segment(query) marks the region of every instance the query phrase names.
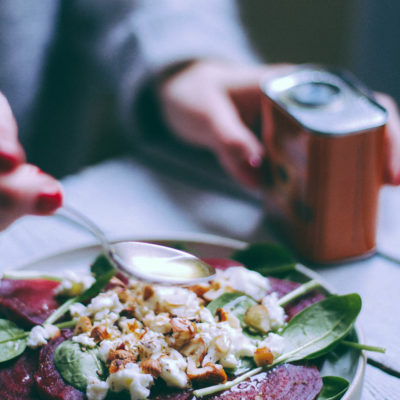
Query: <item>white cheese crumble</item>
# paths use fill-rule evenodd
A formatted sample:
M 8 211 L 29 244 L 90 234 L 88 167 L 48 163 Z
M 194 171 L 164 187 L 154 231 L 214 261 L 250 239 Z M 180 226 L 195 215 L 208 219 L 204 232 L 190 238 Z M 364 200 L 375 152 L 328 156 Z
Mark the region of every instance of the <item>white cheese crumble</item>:
M 215 283 L 219 283 L 220 287 L 224 289 L 229 288 L 244 293 L 258 301 L 260 301 L 270 289 L 270 281 L 255 271 L 249 270 L 244 267 L 235 266 L 237 267 L 231 267 L 223 271 L 221 270 L 216 270 L 217 274 L 214 280 Z
M 273 292 L 273 293 L 263 298 L 261 304 L 267 308 L 269 315 L 270 325 L 273 330 L 277 330 L 285 324 L 285 319 L 286 317 L 284 309 L 279 305 L 278 300 L 277 292 Z
M 46 344 L 48 340 L 55 337 L 59 335 L 60 331 L 56 326 L 48 324 L 42 326 L 40 325 L 36 326 L 30 331 L 27 343 L 27 346 L 33 349 L 35 349 Z
M 72 337 L 72 341 L 80 344 L 84 346 L 92 348 L 96 346 L 96 343 L 93 338 L 92 338 L 85 333 L 83 333 Z
M 110 374 L 106 381 L 109 387 L 112 391 L 119 392 L 125 389 L 129 390 L 131 400 L 140 400 L 148 398 L 150 394 L 150 388 L 153 383 L 153 377 L 149 374 L 145 374 L 140 371 L 138 364 L 132 363 L 128 363 L 125 368 L 116 372 L 117 373 Z
M 283 350 L 284 346 L 284 339 L 280 335 L 273 333 L 269 333 L 267 337 L 262 341 L 258 343 L 258 348 L 266 347 L 271 351 L 274 356 L 274 358 L 277 358 L 279 354 L 281 354 Z
M 108 393 L 108 387 L 109 389 L 107 382 L 105 382 L 101 381 L 96 378 L 90 378 L 88 384 L 86 391 L 86 395 L 88 400 L 104 400 L 106 397 Z
M 177 387 L 182 389 L 188 387 L 189 383 L 188 378 L 186 374 L 187 363 L 184 357 L 176 350 L 172 350 L 169 356 L 163 356 L 159 359 L 161 366 L 161 378 L 165 381 L 168 386 Z
M 73 297 L 78 295 L 82 293 L 87 289 L 93 284 L 95 280 L 93 276 L 83 274 L 79 274 L 73 271 L 66 271 L 60 284 L 56 289 L 56 294 L 61 295 Z

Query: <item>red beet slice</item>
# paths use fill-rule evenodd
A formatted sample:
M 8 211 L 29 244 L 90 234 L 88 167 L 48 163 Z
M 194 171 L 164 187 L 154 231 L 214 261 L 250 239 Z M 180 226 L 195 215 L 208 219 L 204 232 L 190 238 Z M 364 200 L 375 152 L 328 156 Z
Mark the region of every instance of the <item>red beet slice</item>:
M 270 371 L 261 373 L 224 392 L 206 398 L 210 400 L 312 400 L 316 399 L 322 388 L 322 381 L 318 369 L 314 367 L 298 366 L 289 364 L 285 364 L 276 367 Z M 168 389 L 162 385 L 157 390 L 157 392 L 153 391 L 150 398 L 154 400 L 188 400 L 193 398 L 192 391 L 180 391 Z
M 37 371 L 34 376 L 38 393 L 41 399 L 73 400 L 82 400 L 86 397 L 81 391 L 65 383 L 55 366 L 53 361 L 55 349 L 64 341 L 70 339 L 73 335 L 72 331 L 68 330 L 63 330 L 60 336 L 52 340 L 41 349 L 39 356 L 39 366 Z
M 315 367 L 300 366 L 288 364 L 284 364 L 276 367 L 270 371 L 261 373 L 252 377 L 248 380 L 243 382 L 231 389 L 209 398 L 211 400 L 240 400 L 244 399 L 249 400 L 312 400 L 316 399 L 322 388 L 322 381 L 318 369 Z
M 325 297 L 323 294 L 316 291 L 312 291 L 305 295 L 290 303 L 285 307 L 285 311 L 288 317 L 288 321 L 301 311 L 312 304 L 313 304 L 324 299 Z M 277 292 L 279 298 L 299 287 L 300 283 L 270 277 L 269 279 L 271 284 L 271 292 Z
M 60 282 L 42 279 L 31 279 L 27 280 L 21 279 L 1 279 L 0 284 L 0 314 L 6 318 L 13 321 L 22 327 L 29 327 L 43 323 L 48 316 L 59 306 L 54 294 L 55 289 Z
M 33 400 L 37 399 L 34 382 L 34 373 L 37 367 L 38 351 L 26 350 L 20 357 L 4 364 L 0 370 L 0 399 L 5 400 Z
M 237 266 L 244 266 L 244 265 L 237 261 L 226 258 L 203 258 L 202 260 L 212 266 L 216 269 L 226 270 L 230 267 Z

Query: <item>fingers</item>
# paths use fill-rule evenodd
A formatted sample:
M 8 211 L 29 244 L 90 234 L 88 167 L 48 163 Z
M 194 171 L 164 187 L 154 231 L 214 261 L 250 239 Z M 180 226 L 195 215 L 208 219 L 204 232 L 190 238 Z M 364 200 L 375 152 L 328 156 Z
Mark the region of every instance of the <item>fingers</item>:
M 384 183 L 398 185 L 400 184 L 400 118 L 398 109 L 395 101 L 390 96 L 380 93 L 376 94 L 377 99 L 382 106 L 385 107 L 388 112 L 388 119 L 386 127 L 385 159 L 384 172 Z
M 216 97 L 213 108 L 208 111 L 209 125 L 210 143 L 209 147 L 215 151 L 221 163 L 230 174 L 241 183 L 249 187 L 255 187 L 259 186 L 261 182 L 260 169 L 263 157 L 263 147 L 257 138 L 250 129 L 246 126 L 241 118 L 237 109 L 227 96 Z
M 12 223 L 16 219 L 26 214 L 43 215 L 50 214 L 62 205 L 62 193 L 61 186 L 58 181 L 43 172 L 38 168 L 32 165 L 26 164 L 21 164 L 8 174 L 1 176 L 0 183 L 0 230 L 4 229 Z
M 24 161 L 25 157 L 24 152 L 21 145 L 19 144 L 17 136 L 17 126 L 10 107 L 7 100 L 0 91 L 0 173 L 11 171 L 18 165 Z

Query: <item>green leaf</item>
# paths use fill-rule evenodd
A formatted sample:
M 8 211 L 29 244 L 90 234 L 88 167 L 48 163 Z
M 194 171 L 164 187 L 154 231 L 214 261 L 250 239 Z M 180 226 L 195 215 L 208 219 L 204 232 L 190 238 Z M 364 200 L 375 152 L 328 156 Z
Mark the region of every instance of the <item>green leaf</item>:
M 0 319 L 0 362 L 4 362 L 12 359 L 18 356 L 23 353 L 26 348 L 27 340 L 27 334 L 14 323 L 14 322 L 3 319 Z
M 207 307 L 214 316 L 218 308 L 221 308 L 226 311 L 230 312 L 238 318 L 240 322 L 242 327 L 248 326 L 243 322 L 244 315 L 249 307 L 259 304 L 255 300 L 248 296 L 242 293 L 238 292 L 226 292 L 221 295 L 217 298 L 209 303 Z
M 73 387 L 85 392 L 87 387 L 89 378 L 94 377 L 105 380 L 106 374 L 106 367 L 100 359 L 99 357 L 97 348 L 85 348 L 82 351 L 80 344 L 68 340 L 61 343 L 56 349 L 54 355 L 54 361 L 56 368 L 64 380 Z
M 233 259 L 242 263 L 248 268 L 256 271 L 265 276 L 270 275 L 278 275 L 295 270 L 296 261 L 288 250 L 283 247 L 273 243 L 259 243 L 250 245 L 245 249 L 236 251 L 232 256 Z
M 91 272 L 94 276 L 96 279 L 103 275 L 115 270 L 115 268 L 111 262 L 109 261 L 108 257 L 103 254 L 100 254 L 95 260 L 92 264 L 90 268 Z
M 253 358 L 251 357 L 244 357 L 239 359 L 236 368 L 224 368 L 227 374 L 231 376 L 238 376 L 256 367 L 256 365 Z
M 308 307 L 294 317 L 283 330 L 280 334 L 284 339 L 284 349 L 280 356 L 275 360 L 274 364 L 314 358 L 324 355 L 339 343 L 350 331 L 361 309 L 361 297 L 357 294 L 348 294 L 350 295 L 340 296 L 335 295 L 312 305 Z
M 336 400 L 340 399 L 347 390 L 349 386 L 349 382 L 345 379 L 341 377 L 333 376 L 326 376 L 322 378 L 323 382 L 323 387 L 317 399 L 318 400 Z
M 43 324 L 52 324 L 62 317 L 66 313 L 69 311 L 71 305 L 78 302 L 83 302 L 95 296 L 108 284 L 111 279 L 116 273 L 116 269 L 111 263 L 105 255 L 101 254 L 101 255 L 97 257 L 91 268 L 92 273 L 94 274 L 96 279 L 94 283 L 87 289 L 84 292 L 77 296 L 68 300 L 64 303 L 51 314 Z
M 222 308 L 222 309 L 231 313 L 236 316 L 239 320 L 244 334 L 245 334 L 252 339 L 257 340 L 261 340 L 265 337 L 259 333 L 252 330 L 245 324 L 244 320 L 244 316 L 248 308 L 258 304 L 254 299 L 240 292 L 226 292 L 221 295 L 217 298 L 208 304 L 207 307 L 214 316 L 218 308 Z

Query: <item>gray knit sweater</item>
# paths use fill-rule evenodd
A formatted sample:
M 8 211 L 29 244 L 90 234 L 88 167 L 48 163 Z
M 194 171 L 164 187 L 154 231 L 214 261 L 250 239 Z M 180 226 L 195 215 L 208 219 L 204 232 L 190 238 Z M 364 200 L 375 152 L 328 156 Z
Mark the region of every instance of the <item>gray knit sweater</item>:
M 84 163 L 96 160 L 99 150 L 106 153 L 119 146 L 121 140 L 116 133 L 120 131 L 114 121 L 124 122 L 125 126 L 132 127 L 129 134 L 134 135 L 135 118 L 134 105 L 140 89 L 157 76 L 167 66 L 181 61 L 203 58 L 221 58 L 244 61 L 255 60 L 240 28 L 234 0 L 0 0 L 0 89 L 9 100 L 18 121 L 21 139 L 28 151 L 29 160 L 58 175 L 73 171 Z

